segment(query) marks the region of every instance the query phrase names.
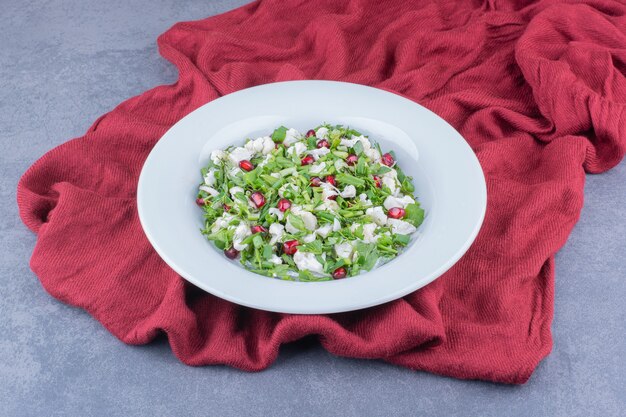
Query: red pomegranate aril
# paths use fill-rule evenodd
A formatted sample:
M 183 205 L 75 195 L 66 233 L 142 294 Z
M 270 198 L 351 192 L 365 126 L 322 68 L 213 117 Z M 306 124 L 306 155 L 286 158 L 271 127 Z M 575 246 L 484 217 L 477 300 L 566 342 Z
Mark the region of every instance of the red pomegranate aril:
M 337 195 L 331 195 L 327 197 L 327 199 L 332 200 L 333 200 L 333 201 L 337 199 Z
M 394 165 L 395 161 L 392 155 L 388 153 L 387 153 L 383 155 L 382 155 L 381 159 L 383 164 L 387 166 L 391 167 Z
M 315 130 L 312 129 L 307 131 L 306 136 L 307 138 L 313 136 L 317 135 L 316 134 Z
M 406 213 L 407 212 L 403 209 L 398 207 L 393 207 L 388 210 L 388 216 L 395 219 L 400 219 L 404 217 Z
M 310 185 L 314 187 L 319 187 L 322 182 L 322 180 L 318 177 L 312 177 L 310 180 Z
M 321 148 L 325 147 L 326 148 L 330 148 L 330 144 L 329 143 L 326 139 L 323 139 L 319 141 L 316 146 L 318 147 L 316 148 Z
M 250 161 L 246 160 L 243 160 L 239 162 L 239 167 L 244 170 L 249 172 L 250 171 L 254 169 L 254 167 L 252 163 Z
M 346 269 L 344 267 L 340 267 L 336 269 L 332 274 L 333 279 L 341 279 L 346 277 L 347 273 Z
M 238 257 L 239 253 L 240 252 L 233 247 L 224 250 L 224 254 L 227 258 L 232 259 L 234 259 Z
M 284 242 L 283 247 L 283 252 L 288 255 L 292 255 L 296 253 L 297 251 L 297 247 L 300 243 L 296 240 L 292 240 Z
M 265 205 L 265 198 L 262 193 L 258 192 L 255 192 L 250 195 L 250 199 L 255 206 L 255 207 L 260 209 L 261 208 Z
M 199 206 L 204 206 L 206 202 L 205 201 L 203 198 L 197 198 L 196 200 L 196 204 Z
M 346 159 L 346 161 L 347 165 L 351 166 L 355 165 L 358 161 L 358 159 L 357 155 L 353 154 L 350 154 Z
M 337 185 L 335 177 L 332 175 L 328 175 L 327 177 L 326 175 L 325 182 L 333 186 L 336 186 Z
M 382 186 L 382 182 L 380 177 L 378 176 L 373 176 L 373 178 L 375 185 L 377 188 L 381 188 Z
M 230 211 L 231 209 L 231 207 L 229 205 L 225 204 L 223 204 L 223 207 L 225 211 Z
M 267 232 L 267 229 L 261 225 L 253 225 L 255 226 L 251 226 L 251 233 L 254 234 L 259 233 L 263 233 Z
M 290 208 L 291 207 L 291 203 L 290 200 L 283 198 L 279 200 L 277 204 L 277 208 L 282 212 L 284 212 Z
M 315 160 L 313 156 L 309 155 L 308 155 L 301 159 L 301 165 L 303 166 L 312 164 Z

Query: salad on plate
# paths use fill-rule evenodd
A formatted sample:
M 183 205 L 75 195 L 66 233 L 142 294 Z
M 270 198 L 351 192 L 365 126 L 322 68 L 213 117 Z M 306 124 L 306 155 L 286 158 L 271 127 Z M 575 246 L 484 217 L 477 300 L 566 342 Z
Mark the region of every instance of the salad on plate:
M 242 266 L 255 273 L 286 280 L 321 281 L 353 277 L 391 260 L 400 254 L 424 219 L 424 212 L 413 193 L 412 178 L 405 175 L 397 162 L 393 151 L 383 153 L 379 145 L 357 131 L 347 127 L 324 124 L 303 134 L 292 128 L 279 127 L 270 135 L 248 141 L 242 146 L 213 151 L 207 166 L 201 169 L 203 180 L 198 189 L 196 202 L 204 211 L 204 227 L 201 232 L 229 259 L 238 259 Z

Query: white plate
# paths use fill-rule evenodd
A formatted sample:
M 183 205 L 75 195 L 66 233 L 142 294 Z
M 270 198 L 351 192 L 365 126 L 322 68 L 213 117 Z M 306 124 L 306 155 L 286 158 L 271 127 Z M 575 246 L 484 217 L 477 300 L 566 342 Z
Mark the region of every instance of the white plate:
M 168 265 L 188 281 L 217 296 L 239 304 L 269 311 L 308 314 L 342 312 L 373 306 L 399 298 L 428 284 L 449 269 L 467 250 L 479 231 L 486 210 L 486 185 L 480 165 L 471 149 L 457 131 L 432 112 L 409 100 L 382 90 L 354 84 L 325 81 L 293 81 L 258 86 L 227 95 L 204 105 L 175 124 L 158 142 L 146 160 L 139 179 L 137 198 L 140 221 L 151 244 Z M 282 124 L 304 132 L 322 122 L 349 125 L 379 142 L 383 150 L 394 149 L 403 170 L 413 177 L 417 195 L 427 214 L 417 236 L 405 252 L 392 261 L 370 272 L 348 279 L 324 282 L 292 282 L 269 278 L 246 271 L 236 262 L 230 261 L 199 233 L 203 223 L 201 210 L 195 204 L 196 189 L 201 180 L 200 168 L 207 163 L 211 151 L 242 143 L 244 138 L 266 135 Z

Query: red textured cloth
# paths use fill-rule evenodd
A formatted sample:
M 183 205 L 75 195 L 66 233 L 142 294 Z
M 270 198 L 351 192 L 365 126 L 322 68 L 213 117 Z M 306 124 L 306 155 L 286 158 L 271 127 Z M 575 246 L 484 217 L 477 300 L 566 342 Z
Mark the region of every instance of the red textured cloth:
M 524 383 L 551 348 L 555 252 L 564 244 L 582 209 L 585 172 L 603 172 L 620 162 L 626 149 L 626 48 L 626 6 L 617 2 L 595 0 L 584 3 L 481 1 L 289 1 L 267 0 L 201 21 L 178 23 L 159 38 L 159 51 L 179 69 L 179 79 L 174 85 L 160 86 L 125 102 L 96 121 L 86 134 L 47 153 L 26 172 L 18 185 L 18 201 L 23 222 L 39 236 L 30 264 L 48 292 L 63 302 L 83 308 L 126 344 L 145 344 L 165 332 L 176 356 L 189 365 L 224 364 L 247 370 L 261 370 L 275 361 L 280 345 L 314 333 L 329 352 L 344 356 L 378 359 L 415 369 L 461 378 L 475 378 L 510 383 Z M 138 174 L 151 148 L 171 125 L 196 108 L 220 96 L 250 86 L 277 81 L 308 78 L 338 80 L 364 84 L 398 92 L 433 110 L 458 129 L 474 149 L 486 174 L 489 199 L 485 222 L 475 243 L 458 264 L 432 284 L 400 300 L 362 311 L 322 316 L 276 314 L 240 307 L 206 293 L 185 282 L 158 257 L 144 236 L 138 220 L 135 198 Z

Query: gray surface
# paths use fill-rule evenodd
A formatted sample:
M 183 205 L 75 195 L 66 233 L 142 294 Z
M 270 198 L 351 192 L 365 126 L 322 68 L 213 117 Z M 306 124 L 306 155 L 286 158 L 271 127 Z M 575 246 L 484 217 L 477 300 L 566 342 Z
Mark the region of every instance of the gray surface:
M 19 221 L 15 201 L 16 182 L 25 169 L 47 150 L 73 136 L 81 136 L 95 118 L 124 99 L 157 84 L 173 82 L 176 71 L 157 55 L 155 38 L 175 21 L 197 19 L 240 5 L 242 1 L 148 1 L 42 0 L 22 2 L 3 1 L 0 10 L 0 29 L 3 38 L 0 53 L 0 329 L 0 415 L 174 415 L 355 416 L 429 415 L 498 416 L 626 416 L 626 352 L 625 329 L 626 261 L 626 167 L 624 163 L 605 175 L 589 176 L 583 215 L 563 251 L 557 256 L 556 309 L 554 324 L 555 349 L 525 386 L 516 387 L 457 380 L 414 372 L 377 362 L 336 358 L 326 353 L 314 343 L 306 342 L 284 347 L 276 364 L 262 373 L 250 374 L 223 367 L 189 368 L 176 361 L 164 340 L 145 347 L 126 347 L 82 311 L 63 305 L 47 295 L 27 265 L 36 239 Z

